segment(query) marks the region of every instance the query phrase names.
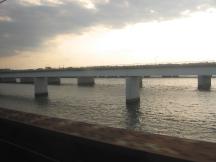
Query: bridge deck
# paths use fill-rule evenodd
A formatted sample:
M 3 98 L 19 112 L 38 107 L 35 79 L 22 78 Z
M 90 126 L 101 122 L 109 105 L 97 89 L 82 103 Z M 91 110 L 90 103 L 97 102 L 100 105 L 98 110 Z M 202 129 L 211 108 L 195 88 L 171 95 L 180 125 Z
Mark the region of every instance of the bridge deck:
M 95 67 L 77 68 L 55 69 L 49 69 L 41 70 L 43 69 L 35 70 L 14 70 L 0 71 L 0 78 L 3 77 L 9 77 L 7 78 L 13 77 L 17 78 L 22 77 L 61 77 L 65 78 L 69 77 L 73 78 L 74 77 L 120 77 L 137 76 L 144 77 L 142 76 L 155 75 L 163 75 L 167 76 L 172 75 L 215 75 L 216 73 L 216 63 L 198 63 L 194 64 L 168 64 L 150 65 L 128 66 L 121 66 L 99 67 Z

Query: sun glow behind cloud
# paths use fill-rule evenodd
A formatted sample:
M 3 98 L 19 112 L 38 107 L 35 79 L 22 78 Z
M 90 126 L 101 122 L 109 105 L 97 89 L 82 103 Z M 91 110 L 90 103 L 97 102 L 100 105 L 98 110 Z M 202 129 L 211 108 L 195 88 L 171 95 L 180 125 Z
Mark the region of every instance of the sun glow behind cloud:
M 138 24 L 128 26 L 123 29 L 112 30 L 101 27 L 97 27 L 92 30 L 83 34 L 82 36 L 62 36 L 58 37 L 57 46 L 60 48 L 58 52 L 62 52 L 66 55 L 71 56 L 75 55 L 87 57 L 89 62 L 94 65 L 101 64 L 128 64 L 139 63 L 167 62 L 187 61 L 216 60 L 216 47 L 214 42 L 216 35 L 215 31 L 216 27 L 216 21 L 214 20 L 216 16 L 216 11 L 211 9 L 204 13 L 200 12 L 195 13 L 189 17 L 176 20 L 161 22 L 138 23 Z M 96 63 L 94 60 L 100 61 Z M 89 64 L 83 60 L 85 63 Z
M 209 9 L 204 12 L 191 13 L 187 10 L 181 14 L 189 14 L 189 16 L 181 18 L 159 22 L 155 21 L 144 23 L 140 23 L 132 24 L 120 29 L 114 29 L 101 26 L 97 26 L 86 29 L 81 35 L 68 33 L 66 34 L 59 35 L 45 42 L 42 50 L 21 52 L 20 55 L 13 56 L 13 59 L 4 59 L 4 61 L 0 61 L 0 64 L 5 67 L 15 67 L 22 68 L 52 66 L 52 67 L 67 66 L 81 66 L 104 65 L 135 64 L 157 63 L 195 61 L 216 61 L 216 48 L 215 44 L 216 32 L 215 33 L 216 25 L 216 9 Z M 30 61 L 33 65 L 28 65 Z

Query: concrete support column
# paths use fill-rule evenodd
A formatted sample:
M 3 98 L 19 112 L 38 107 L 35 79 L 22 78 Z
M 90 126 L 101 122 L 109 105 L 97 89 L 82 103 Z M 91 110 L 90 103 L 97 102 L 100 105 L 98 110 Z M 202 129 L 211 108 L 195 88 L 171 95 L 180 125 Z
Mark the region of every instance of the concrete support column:
M 94 86 L 95 82 L 93 77 L 81 77 L 79 78 L 78 79 L 78 85 L 81 86 Z
M 24 78 L 20 78 L 20 83 L 25 84 L 33 84 L 34 82 L 34 78 L 26 77 Z
M 199 75 L 198 78 L 198 89 L 201 90 L 210 90 L 211 86 L 211 75 Z
M 16 83 L 16 78 L 1 78 L 0 82 L 1 80 L 1 83 Z
M 60 78 L 56 77 L 51 77 L 49 78 L 48 79 L 48 84 L 53 85 L 60 85 L 61 81 L 60 83 Z
M 139 87 L 142 88 L 143 87 L 142 78 L 143 77 L 140 77 L 139 82 Z
M 139 86 L 140 82 L 140 77 L 130 77 L 126 78 L 126 103 L 128 103 L 139 102 L 140 100 L 140 90 L 139 92 L 140 84 Z
M 46 96 L 48 96 L 48 89 L 47 78 L 43 77 L 38 77 L 40 78 L 34 78 L 34 83 L 35 93 L 35 97 Z

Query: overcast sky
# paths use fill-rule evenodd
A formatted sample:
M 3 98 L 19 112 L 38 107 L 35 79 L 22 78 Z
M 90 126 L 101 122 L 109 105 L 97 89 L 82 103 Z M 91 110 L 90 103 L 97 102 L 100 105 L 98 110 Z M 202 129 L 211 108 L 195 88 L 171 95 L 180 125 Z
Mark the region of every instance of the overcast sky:
M 216 0 L 8 0 L 0 5 L 0 68 L 33 68 L 49 66 L 55 67 L 64 66 L 81 66 L 123 64 L 140 64 L 166 62 L 216 61 L 216 47 L 215 43 L 216 35 Z

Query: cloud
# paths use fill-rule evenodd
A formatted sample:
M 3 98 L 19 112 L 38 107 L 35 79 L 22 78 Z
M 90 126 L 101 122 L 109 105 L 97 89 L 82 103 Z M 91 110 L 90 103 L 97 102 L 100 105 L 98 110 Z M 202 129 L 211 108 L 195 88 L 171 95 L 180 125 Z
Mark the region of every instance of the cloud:
M 21 51 L 38 49 L 45 41 L 50 39 L 55 36 L 62 34 L 71 33 L 80 34 L 83 30 L 93 26 L 102 25 L 112 28 L 121 28 L 128 24 L 151 21 L 160 21 L 172 19 L 187 15 L 189 13 L 211 7 L 215 7 L 216 4 L 214 0 L 135 0 L 59 0 L 16 0 L 12 1 L 8 1 L 1 5 L 0 6 L 0 56 L 4 56 L 15 55 Z

